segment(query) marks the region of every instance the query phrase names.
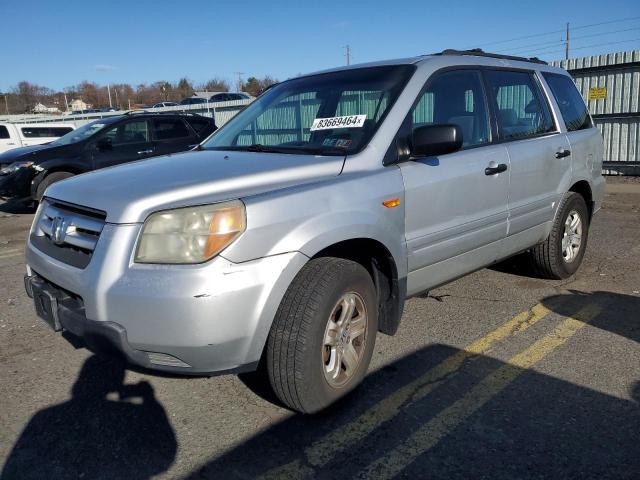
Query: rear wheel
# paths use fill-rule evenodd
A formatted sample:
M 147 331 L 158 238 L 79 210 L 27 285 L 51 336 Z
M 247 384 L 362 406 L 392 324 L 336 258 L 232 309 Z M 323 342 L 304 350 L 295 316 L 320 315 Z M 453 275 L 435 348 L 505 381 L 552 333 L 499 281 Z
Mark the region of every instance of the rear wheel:
M 37 187 L 35 200 L 39 202 L 42 198 L 47 188 L 52 184 L 71 177 L 75 174 L 68 172 L 60 172 L 55 172 L 51 173 L 44 178 Z
M 559 279 L 568 278 L 576 272 L 580 265 L 586 248 L 589 226 L 589 214 L 585 200 L 579 193 L 569 192 L 563 199 L 560 205 L 550 234 L 546 241 L 533 248 L 532 257 L 535 273 L 546 278 Z
M 311 260 L 299 273 L 290 286 L 278 310 L 267 342 L 266 365 L 271 385 L 279 399 L 288 407 L 303 413 L 312 413 L 321 410 L 356 387 L 364 378 L 372 355 L 377 329 L 377 304 L 374 284 L 367 270 L 358 263 L 340 258 L 325 257 Z

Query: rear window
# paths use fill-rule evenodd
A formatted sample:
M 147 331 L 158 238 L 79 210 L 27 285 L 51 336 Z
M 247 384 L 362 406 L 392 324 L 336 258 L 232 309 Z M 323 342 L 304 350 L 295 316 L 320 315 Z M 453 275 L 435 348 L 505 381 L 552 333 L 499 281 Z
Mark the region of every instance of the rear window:
M 572 80 L 565 75 L 549 73 L 542 73 L 549 86 L 558 105 L 568 131 L 574 131 L 593 127 L 593 123 L 583 99 Z
M 9 139 L 10 137 L 8 130 L 5 126 L 0 126 L 0 139 Z
M 68 133 L 74 129 L 67 127 L 22 127 L 21 129 L 22 135 L 26 138 L 43 138 L 60 137 Z

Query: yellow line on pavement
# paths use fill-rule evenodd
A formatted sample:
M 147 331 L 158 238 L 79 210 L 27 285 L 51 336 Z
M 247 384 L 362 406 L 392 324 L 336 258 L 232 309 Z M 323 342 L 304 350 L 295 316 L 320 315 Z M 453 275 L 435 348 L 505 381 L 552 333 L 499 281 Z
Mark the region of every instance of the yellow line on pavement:
M 503 340 L 515 332 L 521 332 L 532 326 L 551 312 L 541 304 L 537 304 L 528 311 L 522 312 L 474 342 L 449 357 L 411 382 L 381 400 L 351 422 L 326 435 L 304 450 L 304 457 L 294 460 L 289 463 L 275 468 L 265 473 L 263 478 L 298 477 L 309 475 L 314 467 L 320 467 L 328 462 L 338 453 L 357 443 L 381 425 L 399 413 L 399 409 L 420 399 L 427 395 L 461 367 L 464 361 L 481 354 L 485 354 L 498 342 Z
M 358 477 L 362 478 L 388 479 L 395 476 L 416 459 L 434 446 L 460 424 L 505 388 L 520 375 L 540 361 L 557 348 L 561 346 L 599 313 L 601 309 L 594 305 L 590 305 L 579 311 L 575 318 L 566 318 L 551 332 L 520 353 L 511 358 L 509 362 L 484 378 L 465 395 L 416 431 L 399 446 L 390 451 L 367 467 Z

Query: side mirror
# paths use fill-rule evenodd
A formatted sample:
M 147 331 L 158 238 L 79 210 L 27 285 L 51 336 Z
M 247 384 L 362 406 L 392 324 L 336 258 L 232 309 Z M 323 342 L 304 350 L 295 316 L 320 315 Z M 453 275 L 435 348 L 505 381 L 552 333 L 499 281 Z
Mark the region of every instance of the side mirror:
M 96 148 L 100 151 L 102 151 L 111 150 L 113 147 L 111 139 L 107 137 L 102 137 L 104 138 L 99 139 L 96 144 Z
M 434 156 L 447 154 L 457 151 L 462 147 L 463 139 L 462 130 L 458 125 L 450 124 L 442 124 L 438 125 L 429 125 L 416 128 L 413 132 L 411 146 L 411 156 Z

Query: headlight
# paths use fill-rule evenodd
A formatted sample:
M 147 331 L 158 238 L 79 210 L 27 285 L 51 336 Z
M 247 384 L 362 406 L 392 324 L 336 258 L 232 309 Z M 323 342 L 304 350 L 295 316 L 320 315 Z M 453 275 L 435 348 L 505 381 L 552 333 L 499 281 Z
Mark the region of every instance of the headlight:
M 194 264 L 206 261 L 214 257 L 234 241 L 246 228 L 246 214 L 244 204 L 238 200 L 210 205 L 177 209 L 158 212 L 149 216 L 145 222 L 139 238 L 135 258 L 136 263 Z
M 26 162 L 22 161 L 20 162 L 15 162 L 5 167 L 0 170 L 0 174 L 6 175 L 12 173 L 13 173 L 22 168 L 28 168 L 33 166 L 33 162 Z

